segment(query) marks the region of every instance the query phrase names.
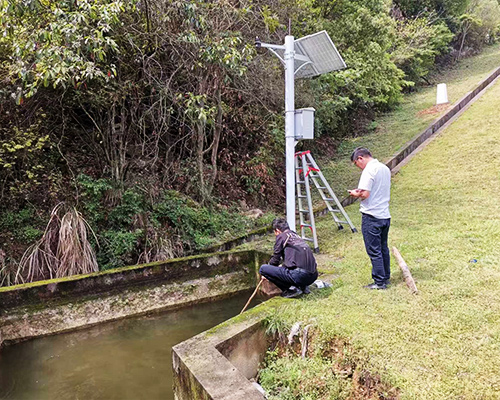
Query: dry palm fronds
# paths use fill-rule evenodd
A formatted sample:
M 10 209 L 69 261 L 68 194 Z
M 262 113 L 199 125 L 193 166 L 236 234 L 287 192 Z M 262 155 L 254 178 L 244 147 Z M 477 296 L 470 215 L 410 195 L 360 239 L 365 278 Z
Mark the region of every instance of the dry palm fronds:
M 98 267 L 95 254 L 88 240 L 87 229 L 91 230 L 89 226 L 80 213 L 74 208 L 69 209 L 62 218 L 58 215 L 62 212 L 64 204 L 60 203 L 53 209 L 49 222 L 41 239 L 27 249 L 20 261 L 20 265 L 15 277 L 15 283 L 28 282 L 44 279 L 49 279 L 79 274 L 84 274 L 97 271 Z
M 96 257 L 87 237 L 87 228 L 91 229 L 88 224 L 77 210 L 73 208 L 64 215 L 60 223 L 59 236 L 56 257 L 59 263 L 55 277 L 71 276 L 77 274 L 85 274 L 98 271 L 98 267 Z
M 0 249 L 0 287 L 5 286 L 10 286 L 14 280 L 14 275 L 9 267 L 5 261 L 5 257 L 6 255 L 4 251 Z
M 44 232 L 42 238 L 28 248 L 23 255 L 20 262 L 20 266 L 15 278 L 16 283 L 23 281 L 32 282 L 38 280 L 54 278 L 57 269 L 58 261 L 55 255 L 57 247 L 57 239 L 59 227 L 59 218 L 58 214 L 63 205 L 61 202 L 52 210 L 50 219 Z

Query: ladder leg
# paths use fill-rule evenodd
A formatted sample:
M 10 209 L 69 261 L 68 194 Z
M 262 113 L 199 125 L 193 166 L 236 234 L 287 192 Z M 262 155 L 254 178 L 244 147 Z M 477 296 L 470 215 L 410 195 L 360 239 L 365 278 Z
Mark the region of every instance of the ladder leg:
M 314 250 L 317 254 L 319 251 L 319 247 L 317 238 L 317 234 L 315 224 L 314 212 L 313 208 L 309 181 L 308 170 L 306 157 L 303 153 L 301 157 L 302 159 L 302 169 L 304 176 L 305 186 L 308 205 L 309 215 L 309 219 L 313 236 Z
M 300 212 L 303 208 L 303 199 L 304 195 L 302 193 L 301 184 L 302 178 L 300 172 L 301 171 L 299 163 L 299 159 L 297 155 L 295 155 L 295 164 L 296 188 L 296 192 L 298 203 L 301 237 L 304 238 L 306 233 L 304 232 L 305 226 L 304 226 L 306 222 L 304 217 L 304 213 Z

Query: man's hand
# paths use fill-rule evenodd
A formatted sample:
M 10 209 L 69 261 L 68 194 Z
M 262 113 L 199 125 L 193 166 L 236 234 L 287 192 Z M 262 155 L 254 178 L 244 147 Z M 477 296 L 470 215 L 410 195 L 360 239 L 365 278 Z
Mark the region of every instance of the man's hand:
M 370 194 L 370 192 L 366 190 L 358 189 L 354 189 L 352 190 L 348 190 L 349 195 L 355 198 L 360 198 L 363 200 L 368 198 Z

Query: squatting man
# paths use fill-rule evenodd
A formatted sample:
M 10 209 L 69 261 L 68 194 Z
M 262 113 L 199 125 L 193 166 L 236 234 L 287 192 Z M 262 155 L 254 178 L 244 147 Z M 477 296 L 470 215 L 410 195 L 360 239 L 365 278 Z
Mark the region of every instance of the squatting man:
M 259 271 L 262 276 L 274 284 L 283 291 L 281 295 L 283 297 L 290 298 L 309 293 L 308 285 L 312 284 L 318 277 L 317 264 L 311 249 L 307 243 L 295 232 L 290 229 L 286 219 L 278 218 L 272 222 L 272 227 L 276 238 L 273 255 L 268 263 L 261 266 Z M 280 265 L 281 259 L 284 262 Z

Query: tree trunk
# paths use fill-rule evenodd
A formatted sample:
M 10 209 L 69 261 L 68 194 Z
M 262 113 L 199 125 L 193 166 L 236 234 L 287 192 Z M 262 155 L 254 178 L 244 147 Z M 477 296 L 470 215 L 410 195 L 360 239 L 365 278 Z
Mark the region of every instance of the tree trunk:
M 211 159 L 212 173 L 211 178 L 209 184 L 207 188 L 207 195 L 210 196 L 213 190 L 217 177 L 218 171 L 217 162 L 218 150 L 222 132 L 223 114 L 220 87 L 217 92 L 217 98 L 218 110 L 214 130 L 214 136 L 212 144 Z

